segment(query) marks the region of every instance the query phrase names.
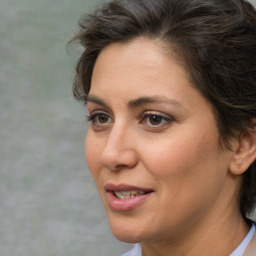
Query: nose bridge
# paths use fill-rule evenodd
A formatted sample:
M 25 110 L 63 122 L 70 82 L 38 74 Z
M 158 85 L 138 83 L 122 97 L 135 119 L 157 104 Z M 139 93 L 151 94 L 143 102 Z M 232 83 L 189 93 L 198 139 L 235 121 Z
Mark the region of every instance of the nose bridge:
M 118 124 L 117 122 L 112 128 L 107 141 L 107 145 L 109 145 L 111 147 L 113 143 L 114 148 L 118 146 L 125 146 L 125 133 L 127 136 L 127 129 L 128 127 L 123 124 Z
M 135 165 L 137 160 L 136 155 L 135 144 L 133 140 L 133 129 L 129 125 L 122 122 L 116 122 L 109 133 L 105 146 L 102 152 L 101 159 L 102 163 L 109 169 L 115 169 L 121 166 L 125 166 L 130 168 Z

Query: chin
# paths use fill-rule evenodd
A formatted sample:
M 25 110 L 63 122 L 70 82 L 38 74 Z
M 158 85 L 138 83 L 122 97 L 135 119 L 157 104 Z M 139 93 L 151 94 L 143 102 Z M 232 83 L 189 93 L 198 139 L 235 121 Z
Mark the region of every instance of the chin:
M 144 240 L 143 237 L 144 236 L 139 236 L 136 231 L 137 230 L 133 230 L 133 232 L 131 233 L 125 233 L 120 230 L 113 230 L 111 229 L 112 232 L 115 238 L 122 242 L 135 244 L 136 243 L 142 242 Z
M 130 243 L 136 243 L 140 242 L 144 240 L 146 236 L 147 230 L 143 229 L 144 228 L 139 226 L 141 225 L 135 225 L 135 223 L 132 223 L 128 221 L 116 221 L 115 219 L 110 221 L 109 220 L 111 230 L 116 239 L 117 239 L 123 242 Z
M 133 244 L 141 242 L 141 239 L 140 239 L 136 237 L 135 238 L 133 233 L 133 235 L 129 234 L 119 233 L 121 232 L 116 232 L 112 231 L 113 234 L 116 239 L 122 242 L 128 243 L 132 243 Z

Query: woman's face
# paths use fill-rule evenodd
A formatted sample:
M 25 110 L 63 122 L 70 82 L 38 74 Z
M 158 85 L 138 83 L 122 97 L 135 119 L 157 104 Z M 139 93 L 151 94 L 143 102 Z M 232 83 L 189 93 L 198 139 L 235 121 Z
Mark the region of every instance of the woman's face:
M 128 242 L 154 241 L 181 236 L 203 223 L 208 224 L 215 221 L 225 210 L 236 190 L 232 182 L 228 171 L 233 152 L 219 148 L 219 137 L 213 113 L 210 105 L 200 93 L 192 87 L 186 71 L 179 63 L 174 55 L 168 53 L 155 41 L 143 38 L 139 38 L 127 43 L 113 43 L 102 50 L 96 62 L 93 73 L 91 87 L 87 104 L 90 115 L 91 122 L 86 141 L 86 157 L 88 165 L 96 184 L 107 213 L 112 231 L 118 239 Z

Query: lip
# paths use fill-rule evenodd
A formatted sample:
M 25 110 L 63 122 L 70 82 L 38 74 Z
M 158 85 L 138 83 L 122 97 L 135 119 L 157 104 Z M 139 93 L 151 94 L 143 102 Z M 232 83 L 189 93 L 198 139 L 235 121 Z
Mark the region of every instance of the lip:
M 118 185 L 107 183 L 104 187 L 105 190 L 107 195 L 107 200 L 109 205 L 112 210 L 120 212 L 130 211 L 135 209 L 139 206 L 143 204 L 154 192 L 154 190 L 149 188 L 143 188 L 131 185 L 123 184 L 118 184 Z M 114 194 L 114 191 L 118 192 L 127 191 L 141 191 L 146 192 L 146 194 L 140 195 L 138 195 L 135 197 L 124 199 L 117 198 Z

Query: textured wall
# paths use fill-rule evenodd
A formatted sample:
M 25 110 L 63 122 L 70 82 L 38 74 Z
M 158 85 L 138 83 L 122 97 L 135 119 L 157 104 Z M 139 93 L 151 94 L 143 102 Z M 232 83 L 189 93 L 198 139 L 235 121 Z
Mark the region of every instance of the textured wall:
M 85 114 L 83 107 L 72 98 L 71 87 L 75 58 L 66 53 L 66 43 L 77 29 L 77 22 L 82 12 L 88 11 L 101 1 L 83 0 L 0 0 L 0 63 L 0 163 L 0 256 L 66 256 L 71 255 L 82 256 L 92 256 L 96 255 L 115 256 L 127 250 L 131 246 L 116 241 L 110 233 L 104 211 L 91 178 L 85 164 L 84 155 L 84 139 L 86 131 Z

